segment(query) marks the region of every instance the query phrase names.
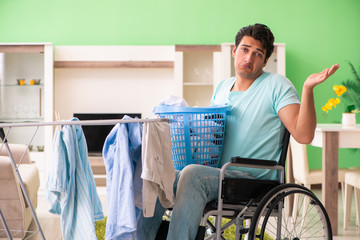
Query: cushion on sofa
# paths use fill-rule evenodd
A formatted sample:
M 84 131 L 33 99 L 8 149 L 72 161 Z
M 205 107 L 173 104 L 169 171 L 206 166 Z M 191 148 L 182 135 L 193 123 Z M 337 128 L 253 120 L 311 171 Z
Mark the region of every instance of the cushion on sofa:
M 22 157 L 23 157 L 21 163 L 30 163 L 30 156 L 29 151 L 26 145 L 22 144 L 18 144 L 10 143 L 8 144 L 11 151 L 11 153 L 14 159 L 15 163 L 19 163 Z M 9 156 L 7 149 L 5 146 L 3 146 L 0 152 L 0 156 Z M 1 147 L 1 143 L 0 145 Z M 23 156 L 24 154 L 24 158 Z
M 20 183 L 17 178 L 17 175 L 10 158 L 7 156 L 0 156 L 0 207 L 10 230 L 18 230 L 15 239 L 24 237 L 33 217 L 32 216 L 30 208 L 21 189 Z M 18 170 L 33 207 L 35 210 L 37 206 L 37 194 L 40 184 L 40 180 L 39 171 L 35 163 L 30 163 L 29 154 L 26 145 L 13 144 L 9 144 L 15 161 L 19 161 L 24 154 L 24 158 L 19 166 Z M 0 155 L 8 155 L 7 150 L 3 148 Z M 0 235 L 4 236 L 4 231 L 0 230 Z M 2 224 L 0 220 L 0 229 L 3 229 Z
M 40 180 L 39 171 L 35 163 L 32 164 L 23 164 L 19 166 L 19 171 L 24 184 L 27 192 L 30 198 L 30 200 L 35 210 L 37 206 L 37 192 L 40 186 Z M 26 208 L 28 205 L 24 195 L 24 200 L 26 204 Z

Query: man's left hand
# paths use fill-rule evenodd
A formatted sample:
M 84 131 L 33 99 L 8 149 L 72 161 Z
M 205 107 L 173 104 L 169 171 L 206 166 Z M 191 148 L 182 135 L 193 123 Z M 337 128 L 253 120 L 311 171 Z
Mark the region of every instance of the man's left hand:
M 339 67 L 339 64 L 334 64 L 330 69 L 328 68 L 324 69 L 322 72 L 318 73 L 311 74 L 307 79 L 304 84 L 304 87 L 308 87 L 312 89 L 317 85 L 323 82 L 329 77 L 336 72 Z

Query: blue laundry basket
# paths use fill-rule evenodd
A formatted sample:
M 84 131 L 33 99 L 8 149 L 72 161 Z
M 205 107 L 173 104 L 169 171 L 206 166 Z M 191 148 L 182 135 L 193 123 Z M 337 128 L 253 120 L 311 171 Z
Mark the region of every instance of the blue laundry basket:
M 170 119 L 170 126 L 172 146 L 172 156 L 175 169 L 179 170 L 183 169 L 186 165 L 193 164 L 198 164 L 215 167 L 219 166 L 223 146 L 225 130 L 226 116 L 230 110 L 229 106 L 192 107 L 184 107 L 163 105 L 155 106 L 155 113 L 160 115 L 161 118 L 166 118 Z

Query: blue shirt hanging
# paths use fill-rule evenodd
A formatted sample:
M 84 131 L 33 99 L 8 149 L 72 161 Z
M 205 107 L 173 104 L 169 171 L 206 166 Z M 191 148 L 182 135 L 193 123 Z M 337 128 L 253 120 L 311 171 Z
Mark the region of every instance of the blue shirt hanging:
M 135 199 L 134 192 L 139 192 L 134 188 L 137 184 L 134 179 L 134 174 L 137 163 L 141 164 L 142 126 L 140 123 L 122 123 L 115 126 L 106 138 L 103 149 L 103 155 L 107 176 L 107 197 L 108 215 L 105 235 L 105 239 L 119 240 L 128 239 L 135 239 L 135 235 L 138 217 L 140 216 L 141 210 L 135 206 Z M 124 117 L 124 119 L 131 119 L 128 117 Z M 139 177 L 137 180 L 142 181 Z
M 61 215 L 61 227 L 63 239 L 90 240 L 97 239 L 95 230 L 94 221 L 102 220 L 104 217 L 100 200 L 96 191 L 96 187 L 92 171 L 88 159 L 88 154 L 86 142 L 82 129 L 80 125 L 64 125 L 60 132 L 57 127 L 54 137 L 52 157 L 52 166 L 49 173 L 45 193 L 46 197 L 50 205 L 49 211 L 55 214 Z M 79 120 L 75 118 L 71 120 Z

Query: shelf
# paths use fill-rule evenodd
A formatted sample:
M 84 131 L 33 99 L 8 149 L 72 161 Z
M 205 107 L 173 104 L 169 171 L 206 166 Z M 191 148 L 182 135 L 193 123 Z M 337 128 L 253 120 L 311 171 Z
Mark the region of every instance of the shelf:
M 3 123 L 19 123 L 36 122 L 40 122 L 44 121 L 44 118 L 43 117 L 33 118 L 9 118 L 1 116 L 0 117 L 0 122 Z
M 104 166 L 104 161 L 102 156 L 88 156 L 89 161 L 91 166 L 93 167 L 94 166 Z
M 28 45 L 23 44 L 25 45 L 0 45 L 0 52 L 5 53 L 17 53 L 17 52 L 21 53 L 25 53 L 38 52 L 43 53 L 44 51 L 44 45 L 35 45 L 26 44 Z
M 175 51 L 180 52 L 220 52 L 221 50 L 221 45 L 175 45 Z
M 186 86 L 213 86 L 213 84 L 211 83 L 195 82 L 184 82 L 183 85 Z
M 32 85 L 28 84 L 23 85 L 13 84 L 3 84 L 1 85 L 0 86 L 1 87 L 41 87 L 44 85 L 42 84 L 38 84 L 34 85 L 36 84 Z
M 55 61 L 54 64 L 54 68 L 174 68 L 174 62 L 172 61 Z

